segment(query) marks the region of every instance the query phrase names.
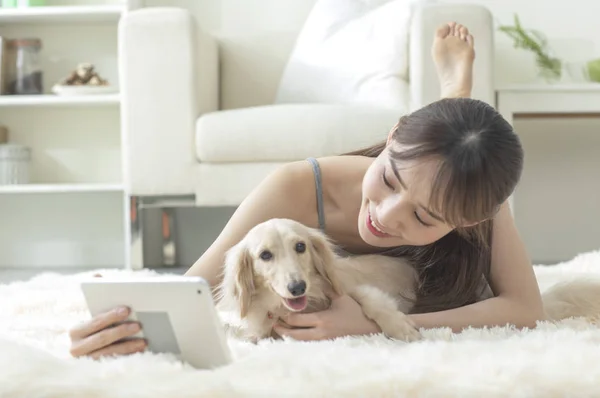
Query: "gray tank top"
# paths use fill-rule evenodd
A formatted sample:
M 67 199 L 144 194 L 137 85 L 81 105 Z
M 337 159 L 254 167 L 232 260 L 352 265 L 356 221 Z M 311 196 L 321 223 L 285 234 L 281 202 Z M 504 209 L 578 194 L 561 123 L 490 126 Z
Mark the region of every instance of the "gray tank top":
M 306 158 L 311 163 L 314 175 L 315 184 L 316 192 L 317 208 L 319 229 L 323 232 L 325 232 L 325 217 L 324 210 L 323 191 L 321 170 L 318 161 L 314 158 Z M 343 257 L 348 257 L 353 255 L 350 252 L 341 247 L 336 245 L 336 250 L 337 254 Z
M 322 179 L 320 167 L 318 162 L 315 158 L 310 158 L 306 159 L 311 163 L 315 179 L 316 195 L 317 205 L 318 219 L 319 229 L 324 232 L 325 229 L 325 220 L 324 211 L 323 198 Z

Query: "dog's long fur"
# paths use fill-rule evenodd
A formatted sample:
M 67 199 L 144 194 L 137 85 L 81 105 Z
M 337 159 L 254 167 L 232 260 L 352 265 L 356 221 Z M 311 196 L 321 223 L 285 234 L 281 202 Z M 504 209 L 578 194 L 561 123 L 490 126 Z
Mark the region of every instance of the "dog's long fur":
M 241 337 L 255 341 L 262 338 L 273 337 L 272 329 L 275 322 L 291 311 L 284 303 L 283 297 L 290 297 L 286 287 L 290 281 L 303 279 L 306 283 L 306 294 L 309 306 L 301 312 L 321 311 L 328 308 L 330 304 L 328 292 L 350 295 L 360 304 L 366 316 L 376 322 L 384 334 L 392 338 L 410 341 L 420 339 L 420 333 L 405 314 L 410 311 L 417 282 L 416 272 L 407 262 L 401 259 L 377 255 L 361 255 L 349 257 L 342 257 L 336 254 L 335 245 L 320 231 L 287 219 L 273 219 L 256 226 L 235 246 L 227 252 L 222 282 L 217 289 L 217 298 L 220 309 L 234 311 L 245 323 Z M 581 278 L 559 284 L 547 290 L 542 296 L 547 321 L 557 321 L 571 317 L 587 317 L 597 321 L 600 316 L 600 279 Z M 294 249 L 298 243 L 305 243 L 306 250 L 301 254 Z M 269 251 L 273 257 L 265 261 L 260 256 L 263 251 Z
M 417 280 L 415 271 L 408 263 L 400 259 L 377 255 L 365 255 L 342 257 L 336 254 L 335 247 L 323 233 L 288 219 L 273 219 L 255 226 L 236 246 L 227 252 L 222 282 L 218 288 L 217 298 L 221 309 L 233 310 L 241 319 L 246 320 L 245 337 L 254 340 L 271 336 L 273 324 L 291 310 L 284 305 L 284 297 L 292 298 L 286 287 L 292 280 L 305 280 L 308 305 L 302 312 L 320 311 L 328 308 L 330 304 L 328 291 L 338 294 L 348 294 L 362 306 L 365 315 L 377 323 L 385 334 L 398 339 L 411 340 L 419 338 L 419 332 L 404 314 L 410 310 Z M 295 250 L 297 243 L 305 243 L 306 250 L 301 254 Z M 267 249 L 273 257 L 266 261 L 259 256 Z

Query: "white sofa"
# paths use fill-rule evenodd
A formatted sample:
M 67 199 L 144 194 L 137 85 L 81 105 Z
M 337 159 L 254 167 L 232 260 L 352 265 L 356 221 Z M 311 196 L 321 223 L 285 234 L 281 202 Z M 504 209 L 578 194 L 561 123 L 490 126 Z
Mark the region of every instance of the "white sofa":
M 119 71 L 123 100 L 121 108 L 125 186 L 133 207 L 141 207 L 150 205 L 168 207 L 183 204 L 195 206 L 236 206 L 270 172 L 281 164 L 305 158 L 337 154 L 380 142 L 400 116 L 399 112 L 384 108 L 337 104 L 303 104 L 273 105 L 279 81 L 298 34 L 315 0 L 276 1 L 272 0 L 212 0 L 195 2 L 194 9 L 174 8 L 143 8 L 129 12 L 121 20 L 119 30 Z M 434 30 L 439 24 L 453 20 L 468 26 L 476 38 L 474 97 L 494 103 L 493 78 L 493 21 L 488 9 L 475 5 L 434 4 L 425 4 L 413 13 L 409 29 L 409 78 L 406 85 L 406 110 L 412 110 L 439 98 L 439 87 L 430 53 Z M 127 267 L 156 266 L 143 259 L 141 212 L 133 211 Z M 172 262 L 172 253 L 165 252 L 165 263 Z M 166 233 L 167 247 L 175 247 Z

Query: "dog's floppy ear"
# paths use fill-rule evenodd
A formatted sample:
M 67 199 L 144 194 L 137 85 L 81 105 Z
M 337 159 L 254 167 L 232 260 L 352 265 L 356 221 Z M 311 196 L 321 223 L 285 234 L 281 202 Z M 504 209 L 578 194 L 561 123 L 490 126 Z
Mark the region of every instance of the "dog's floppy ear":
M 311 251 L 315 268 L 320 275 L 330 284 L 334 292 L 339 295 L 343 294 L 340 283 L 336 276 L 335 271 L 333 267 L 336 256 L 333 250 L 333 248 L 327 237 L 319 231 L 313 229 L 310 234 L 310 243 L 313 250 Z
M 253 260 L 251 255 L 244 243 L 241 242 L 228 251 L 226 255 L 224 280 L 223 281 L 223 295 L 226 300 L 227 295 L 236 300 L 239 305 L 240 317 L 243 318 L 247 315 L 250 307 L 251 299 L 255 289 L 254 282 Z

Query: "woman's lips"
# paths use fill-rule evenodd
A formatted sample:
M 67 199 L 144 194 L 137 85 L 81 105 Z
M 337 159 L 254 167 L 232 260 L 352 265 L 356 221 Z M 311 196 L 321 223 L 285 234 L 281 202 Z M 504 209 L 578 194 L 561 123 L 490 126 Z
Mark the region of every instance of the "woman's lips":
M 370 212 L 368 212 L 366 220 L 366 224 L 368 229 L 374 236 L 382 238 L 388 237 L 392 236 L 391 235 L 382 231 L 376 227 L 372 220 Z

